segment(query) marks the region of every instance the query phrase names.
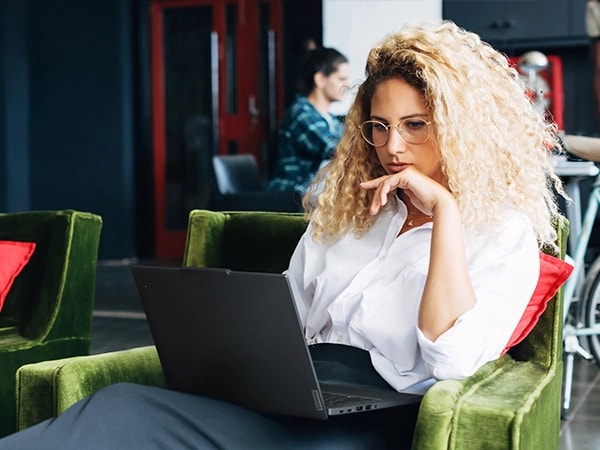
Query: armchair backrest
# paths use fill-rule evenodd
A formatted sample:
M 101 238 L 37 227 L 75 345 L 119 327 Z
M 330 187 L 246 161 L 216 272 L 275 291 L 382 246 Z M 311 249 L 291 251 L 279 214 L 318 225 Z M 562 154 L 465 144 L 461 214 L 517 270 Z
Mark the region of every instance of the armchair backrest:
M 301 196 L 293 191 L 267 191 L 261 179 L 259 167 L 253 154 L 234 154 L 232 155 L 215 155 L 212 159 L 217 190 L 214 195 L 213 202 L 214 209 L 221 211 L 267 211 L 290 212 L 302 212 Z
M 263 186 L 260 177 L 258 165 L 255 157 L 251 154 L 236 154 L 234 155 L 215 155 L 212 160 L 215 177 L 220 194 L 234 194 L 248 192 L 263 191 Z
M 208 267 L 224 267 L 234 270 L 279 273 L 287 268 L 293 251 L 305 229 L 307 224 L 302 214 L 298 213 L 264 212 L 216 212 L 201 210 L 192 210 L 189 216 L 183 266 Z
M 36 242 L 36 248 L 29 262 L 15 281 L 8 295 L 0 316 L 0 327 L 13 326 L 18 327 L 21 335 L 30 339 L 53 338 L 55 333 L 59 337 L 74 336 L 88 336 L 88 342 L 91 331 L 91 310 L 93 306 L 93 293 L 95 282 L 95 272 L 100 231 L 102 222 L 100 217 L 93 214 L 68 210 L 62 211 L 41 211 L 0 214 L 0 239 Z M 72 299 L 73 304 L 65 305 L 66 299 Z M 79 296 L 78 292 L 87 293 Z

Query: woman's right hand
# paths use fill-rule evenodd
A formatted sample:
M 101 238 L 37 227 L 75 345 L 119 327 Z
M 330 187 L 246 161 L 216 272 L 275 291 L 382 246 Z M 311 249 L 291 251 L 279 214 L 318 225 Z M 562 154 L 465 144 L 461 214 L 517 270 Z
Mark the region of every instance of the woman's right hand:
M 433 179 L 425 175 L 413 167 L 407 167 L 401 171 L 393 174 L 385 175 L 381 177 L 361 183 L 361 188 L 375 190 L 370 210 L 371 215 L 377 214 L 381 208 L 387 204 L 388 195 L 399 188 L 405 193 L 412 204 L 423 213 L 427 215 L 434 215 L 436 207 L 440 201 L 455 201 L 451 194 L 444 186 Z

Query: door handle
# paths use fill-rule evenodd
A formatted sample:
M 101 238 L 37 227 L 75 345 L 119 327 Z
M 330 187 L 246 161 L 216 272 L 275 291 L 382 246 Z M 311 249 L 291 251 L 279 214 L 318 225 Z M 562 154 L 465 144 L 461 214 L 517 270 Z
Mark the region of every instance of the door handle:
M 213 31 L 210 36 L 211 54 L 211 70 L 212 112 L 212 153 L 216 155 L 219 151 L 219 60 L 218 56 L 219 37 L 217 32 Z
M 249 114 L 253 117 L 258 117 L 260 114 L 260 110 L 257 108 L 256 97 L 252 95 L 252 96 L 249 97 L 248 102 L 248 108 Z

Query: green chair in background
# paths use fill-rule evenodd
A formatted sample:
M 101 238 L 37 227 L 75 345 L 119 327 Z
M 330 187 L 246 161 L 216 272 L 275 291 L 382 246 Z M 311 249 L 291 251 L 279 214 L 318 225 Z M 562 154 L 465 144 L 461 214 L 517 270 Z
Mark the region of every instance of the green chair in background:
M 58 211 L 38 211 L 0 214 L 0 241 L 13 241 L 36 242 L 36 247 L 29 261 L 15 280 L 8 294 L 0 315 L 0 437 L 16 431 L 16 420 L 15 375 L 18 368 L 24 364 L 90 353 L 91 324 L 95 285 L 97 254 L 102 222 L 99 216 L 88 213 L 69 210 Z
M 463 380 L 447 380 L 436 383 L 425 396 L 422 402 L 414 435 L 413 450 L 533 449 L 556 450 L 559 445 L 561 381 L 562 373 L 562 293 L 560 289 L 529 336 L 501 358 L 484 365 L 475 375 Z M 226 213 L 197 210 L 190 212 L 184 266 L 225 267 L 235 270 L 280 272 L 286 269 L 292 252 L 306 225 L 301 214 L 264 212 L 236 212 Z M 124 381 L 161 386 L 166 386 L 155 347 L 149 346 L 97 355 L 42 362 L 25 366 L 18 371 L 18 425 L 22 429 L 59 414 L 75 402 L 110 384 Z M 559 242 L 563 258 L 568 228 L 567 221 L 562 217 L 558 219 Z

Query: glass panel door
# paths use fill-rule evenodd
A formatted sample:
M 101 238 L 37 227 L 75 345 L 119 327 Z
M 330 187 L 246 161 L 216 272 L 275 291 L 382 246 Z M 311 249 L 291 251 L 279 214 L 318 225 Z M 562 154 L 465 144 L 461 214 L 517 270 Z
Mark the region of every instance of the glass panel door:
M 212 8 L 207 6 L 202 7 L 174 8 L 166 10 L 163 17 L 164 27 L 165 106 L 166 156 L 165 166 L 166 204 L 165 218 L 167 229 L 181 229 L 187 226 L 187 212 L 192 208 L 205 208 L 209 206 L 209 189 L 213 120 L 211 82 L 211 65 L 206 63 L 211 60 Z
M 155 248 L 157 257 L 182 257 L 189 209 L 209 207 L 211 179 L 211 157 L 214 152 L 217 103 L 214 94 L 218 84 L 215 64 L 217 60 L 215 24 L 215 8 L 210 4 L 197 4 L 191 1 L 183 2 L 158 1 L 151 5 L 152 102 L 155 227 Z
M 277 33 L 280 0 L 156 0 L 151 3 L 151 73 L 155 225 L 155 243 L 156 257 L 180 258 L 183 254 L 188 214 L 191 209 L 211 208 L 215 185 L 212 172 L 212 156 L 217 153 L 253 153 L 262 169 L 268 164 L 270 139 L 275 125 L 277 89 L 275 37 Z

